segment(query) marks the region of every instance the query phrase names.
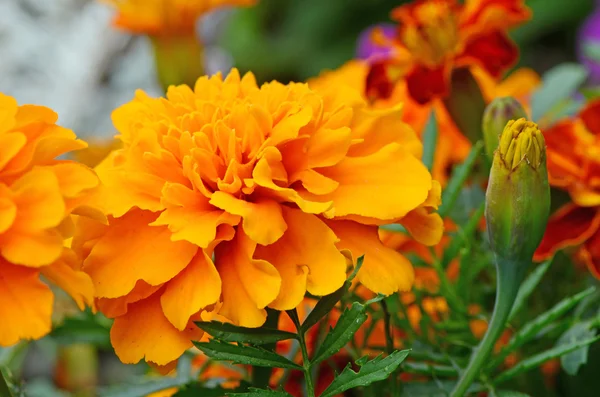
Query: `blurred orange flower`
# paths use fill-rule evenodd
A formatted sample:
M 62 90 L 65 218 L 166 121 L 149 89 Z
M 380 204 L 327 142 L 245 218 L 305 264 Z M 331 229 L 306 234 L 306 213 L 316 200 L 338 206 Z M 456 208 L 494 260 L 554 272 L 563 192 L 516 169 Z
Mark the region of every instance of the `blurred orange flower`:
M 91 195 L 100 182 L 91 169 L 71 161 L 55 159 L 65 153 L 86 147 L 86 143 L 77 139 L 72 131 L 56 125 L 57 115 L 48 108 L 30 105 L 18 106 L 16 100 L 0 93 L 0 316 L 4 325 L 0 329 L 0 346 L 9 346 L 23 339 L 38 339 L 50 331 L 54 295 L 47 284 L 39 280 L 41 276 L 70 294 L 81 309 L 93 303 L 93 285 L 88 276 L 80 270 L 77 258 L 71 250 L 65 247 L 65 240 L 71 236 L 73 229 L 71 214 L 83 214 L 97 217 L 100 223 L 103 219 L 102 215 L 87 205 Z
M 372 65 L 367 82 L 367 95 L 371 98 L 389 97 L 393 90 L 394 81 L 405 79 L 410 96 L 418 103 L 425 104 L 437 97 L 447 96 L 450 86 L 450 76 L 453 69 L 461 67 L 479 66 L 495 78 L 499 78 L 503 72 L 515 63 L 518 57 L 518 49 L 506 34 L 507 30 L 529 19 L 531 13 L 522 0 L 466 0 L 463 5 L 456 0 L 418 0 L 393 9 L 391 16 L 399 24 L 396 36 L 391 40 L 376 32 L 376 40 L 382 45 L 393 49 L 391 56 Z
M 113 22 L 115 26 L 134 33 L 153 35 L 167 34 L 184 35 L 193 34 L 196 21 L 201 15 L 218 8 L 226 6 L 249 6 L 255 4 L 257 0 L 101 0 L 117 8 L 117 13 Z
M 587 266 L 594 276 L 600 278 L 600 139 L 600 99 L 589 103 L 580 113 L 577 118 L 564 120 L 558 123 L 544 132 L 547 146 L 547 159 L 549 179 L 552 186 L 566 191 L 570 194 L 572 201 L 555 212 L 549 220 L 545 235 L 537 251 L 534 259 L 541 260 L 552 256 L 557 250 L 572 246 L 578 246 L 575 252 L 575 259 Z
M 375 111 L 369 108 L 357 92 L 345 87 L 314 92 L 305 84 L 282 84 L 274 82 L 258 87 L 252 73 L 241 77 L 235 68 L 224 80 L 220 75 L 198 79 L 194 91 L 186 86 L 170 87 L 166 98 L 152 99 L 140 90 L 133 101 L 116 110 L 112 116 L 124 144 L 96 169 L 104 185 L 100 200 L 109 216 L 109 225 L 82 224 L 72 243 L 84 260 L 84 268 L 94 281 L 99 309 L 115 320 L 110 336 L 118 356 L 125 362 L 136 362 L 142 359 L 162 365 L 178 358 L 199 335 L 191 321 L 203 310 L 216 310 L 219 315 L 240 326 L 259 327 L 266 319 L 265 306 L 284 311 L 298 306 L 307 291 L 320 297 L 338 289 L 346 279 L 347 258 L 365 255 L 363 266 L 357 277 L 364 286 L 383 295 L 410 289 L 414 276 L 412 266 L 404 256 L 382 245 L 377 233 L 378 225 L 400 221 L 415 239 L 434 244 L 442 235 L 442 222 L 434 211 L 440 200 L 440 189 L 418 158 L 421 147 L 416 135 L 401 121 L 396 108 Z

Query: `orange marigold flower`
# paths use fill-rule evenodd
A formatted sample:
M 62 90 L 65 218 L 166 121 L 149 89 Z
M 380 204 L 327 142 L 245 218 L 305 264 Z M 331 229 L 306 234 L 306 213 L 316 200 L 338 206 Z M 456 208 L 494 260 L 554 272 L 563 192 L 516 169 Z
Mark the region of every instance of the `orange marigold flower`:
M 418 0 L 393 9 L 391 16 L 399 24 L 395 38 L 390 40 L 380 34 L 375 38 L 393 49 L 392 55 L 388 59 L 374 63 L 369 74 L 367 89 L 369 97 L 386 97 L 390 95 L 393 81 L 405 78 L 410 95 L 419 103 L 424 104 L 437 97 L 442 97 L 448 95 L 450 75 L 454 68 L 462 67 L 479 66 L 496 78 L 516 62 L 518 55 L 518 49 L 506 34 L 507 29 L 526 21 L 531 15 L 523 0 L 466 0 L 463 5 L 456 0 Z
M 220 7 L 227 6 L 249 6 L 255 4 L 257 0 L 101 0 L 117 8 L 117 14 L 113 22 L 115 26 L 131 32 L 151 35 L 164 34 L 190 34 L 194 32 L 195 22 L 201 15 Z
M 143 358 L 161 365 L 177 358 L 198 335 L 190 321 L 202 311 L 211 309 L 235 324 L 256 328 L 265 322 L 267 306 L 281 311 L 297 307 L 307 291 L 314 295 L 326 295 L 338 289 L 346 279 L 347 257 L 366 256 L 358 278 L 368 289 L 386 294 L 411 288 L 414 276 L 411 264 L 400 254 L 383 246 L 377 235 L 378 224 L 401 222 L 419 240 L 436 243 L 435 236 L 441 236 L 441 221 L 433 211 L 440 202 L 440 188 L 418 158 L 422 149 L 415 134 L 401 121 L 396 108 L 373 112 L 356 91 L 344 87 L 334 90 L 313 91 L 305 84 L 282 84 L 274 82 L 258 87 L 252 73 L 241 77 L 235 68 L 224 80 L 221 75 L 199 78 L 193 90 L 186 86 L 170 87 L 166 99 L 154 99 L 139 91 L 133 101 L 116 110 L 112 116 L 124 144 L 96 169 L 104 185 L 103 202 L 110 225 L 82 225 L 72 244 L 84 258 L 84 268 L 94 280 L 99 309 L 115 320 L 110 337 L 117 353 L 124 362 L 136 362 Z
M 71 161 L 55 159 L 64 153 L 86 147 L 85 142 L 77 139 L 72 131 L 56 125 L 57 115 L 48 108 L 30 105 L 19 106 L 13 97 L 0 94 L 0 314 L 3 324 L 0 328 L 0 346 L 9 346 L 23 339 L 38 339 L 50 331 L 54 296 L 48 285 L 39 279 L 41 275 L 47 280 L 70 294 L 81 309 L 93 303 L 93 286 L 89 277 L 79 269 L 77 258 L 71 250 L 65 247 L 65 239 L 69 238 L 74 229 L 71 214 L 96 214 L 86 204 L 99 182 L 97 177 L 91 169 Z
M 586 265 L 595 276 L 600 278 L 600 147 L 598 139 L 600 132 L 600 100 L 595 100 L 588 104 L 576 118 L 563 120 L 545 131 L 544 134 L 547 146 L 547 163 L 550 184 L 554 187 L 567 191 L 573 201 L 559 209 L 550 217 L 544 237 L 538 248 L 534 259 L 541 260 L 549 257 L 560 249 L 568 247 L 577 247 L 573 255 L 577 261 Z

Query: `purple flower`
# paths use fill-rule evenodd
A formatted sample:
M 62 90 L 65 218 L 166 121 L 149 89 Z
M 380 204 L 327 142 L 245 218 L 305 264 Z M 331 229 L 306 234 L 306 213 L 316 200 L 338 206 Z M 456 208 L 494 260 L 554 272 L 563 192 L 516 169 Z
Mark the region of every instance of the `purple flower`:
M 588 69 L 590 83 L 595 84 L 600 84 L 600 1 L 597 1 L 595 10 L 584 22 L 579 31 L 579 35 L 577 45 L 577 52 L 579 61 Z
M 381 29 L 385 37 L 391 38 L 395 37 L 397 26 L 392 24 L 376 24 L 378 25 L 373 25 L 364 30 L 359 36 L 357 43 L 357 58 L 367 60 L 381 59 L 387 57 L 392 53 L 392 49 L 386 46 L 382 46 L 375 43 L 372 39 L 374 29 L 379 28 Z

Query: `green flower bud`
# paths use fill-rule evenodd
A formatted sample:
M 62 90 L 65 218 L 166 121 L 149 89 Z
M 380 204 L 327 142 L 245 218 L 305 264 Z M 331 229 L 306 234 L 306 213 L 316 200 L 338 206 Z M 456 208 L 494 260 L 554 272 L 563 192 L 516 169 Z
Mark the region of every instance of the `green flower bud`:
M 535 123 L 521 119 L 508 121 L 501 135 L 499 145 L 494 155 L 486 196 L 486 205 L 485 212 L 490 243 L 493 251 L 499 259 L 529 263 L 544 234 L 550 210 L 550 194 L 546 164 L 546 151 L 544 137 Z
M 204 76 L 204 49 L 202 44 L 198 38 L 194 36 L 178 35 L 151 36 L 154 51 L 156 68 L 159 81 L 166 93 L 169 86 L 185 84 L 189 86 L 193 89 L 196 81 L 199 77 Z
M 482 127 L 486 153 L 490 161 L 493 161 L 494 152 L 498 146 L 499 142 L 499 138 L 503 131 L 508 121 L 527 117 L 526 112 L 518 101 L 512 97 L 495 98 L 486 108 L 483 115 Z

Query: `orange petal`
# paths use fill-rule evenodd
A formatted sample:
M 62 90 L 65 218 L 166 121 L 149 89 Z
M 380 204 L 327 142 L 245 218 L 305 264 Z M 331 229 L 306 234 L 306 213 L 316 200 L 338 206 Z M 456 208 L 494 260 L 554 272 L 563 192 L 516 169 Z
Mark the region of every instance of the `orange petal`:
M 27 139 L 25 135 L 19 132 L 11 132 L 0 135 L 0 173 L 6 165 L 14 158 L 25 145 L 27 143 Z M 0 114 L 0 118 L 2 117 Z
M 245 234 L 258 244 L 267 245 L 271 244 L 279 239 L 284 233 L 287 227 L 286 223 L 283 218 L 280 204 L 272 200 L 259 199 L 254 202 L 250 202 L 238 199 L 227 193 L 217 191 L 212 196 L 210 202 L 211 204 L 231 214 L 242 216 L 243 220 L 242 224 Z
M 11 231 L 0 237 L 0 252 L 2 256 L 12 263 L 17 264 L 34 267 L 44 266 L 52 263 L 59 258 L 63 249 L 63 236 L 56 230 L 52 230 L 25 232 L 15 231 Z
M 156 214 L 139 210 L 134 210 L 121 218 L 114 220 L 109 227 L 107 232 L 99 239 L 84 262 L 84 269 L 91 277 L 94 283 L 97 297 L 115 298 L 129 293 L 134 287 L 138 280 L 142 280 L 151 285 L 156 285 L 166 282 L 174 277 L 188 265 L 198 249 L 196 246 L 184 241 L 171 242 L 171 232 L 165 227 L 147 225 L 156 219 Z
M 535 253 L 534 258 L 537 261 L 545 259 L 551 256 L 557 251 L 566 247 L 579 245 L 591 237 L 600 227 L 600 212 L 595 208 L 583 207 L 579 207 L 573 204 L 567 204 L 554 213 L 550 218 L 542 241 Z
M 0 133 L 3 133 L 11 129 L 15 124 L 15 119 L 18 109 L 18 105 L 16 100 L 12 97 L 0 93 Z
M 80 310 L 84 310 L 86 306 L 93 306 L 94 298 L 94 289 L 93 284 L 89 276 L 85 273 L 78 270 L 77 266 L 79 265 L 78 260 L 74 252 L 65 248 L 60 259 L 49 266 L 45 266 L 40 269 L 43 276 L 57 286 L 69 294 L 77 304 Z
M 127 311 L 129 304 L 134 303 L 147 298 L 160 289 L 163 285 L 152 286 L 145 282 L 140 280 L 136 284 L 132 291 L 125 296 L 112 299 L 108 298 L 96 298 L 96 304 L 99 310 L 108 318 L 115 318 L 124 315 Z
M 282 238 L 272 245 L 257 247 L 256 256 L 273 264 L 277 268 L 282 279 L 282 284 L 278 297 L 269 306 L 278 310 L 287 310 L 295 308 L 302 300 L 307 289 L 311 294 L 321 296 L 330 294 L 342 286 L 346 278 L 346 259 L 339 251 L 335 244 L 338 240 L 336 236 L 316 215 L 306 214 L 299 210 L 283 207 L 285 220 L 288 225 L 288 229 Z
M 37 339 L 48 333 L 51 327 L 51 317 L 53 301 L 53 295 L 48 287 L 39 280 L 39 274 L 37 270 L 9 264 L 0 258 L 0 316 L 3 324 L 0 328 L 0 346 L 10 346 L 22 339 Z
M 443 236 L 444 226 L 443 221 L 439 214 L 435 213 L 429 213 L 426 209 L 421 207 L 409 212 L 406 216 L 401 219 L 400 223 L 404 226 L 414 239 L 423 244 L 430 246 L 438 244 Z
M 350 250 L 355 262 L 358 257 L 364 255 L 363 264 L 357 275 L 358 280 L 371 291 L 388 295 L 398 291 L 407 291 L 411 288 L 414 281 L 414 271 L 410 262 L 403 256 L 394 250 L 383 245 L 379 238 L 376 226 L 368 226 L 349 221 L 328 221 L 327 223 L 341 240 L 337 245 L 341 249 Z
M 264 308 L 272 302 L 279 294 L 281 283 L 281 278 L 275 267 L 266 261 L 252 259 L 256 244 L 245 235 L 242 231 L 238 229 L 236 236 L 231 242 L 224 242 L 217 246 L 215 250 L 216 265 L 222 281 L 222 305 L 219 313 L 237 325 L 248 327 L 258 327 L 262 325 L 267 317 Z
M 357 215 L 382 219 L 394 219 L 402 217 L 425 201 L 432 186 L 431 176 L 425 166 L 417 159 L 406 151 L 398 144 L 390 144 L 376 153 L 365 157 L 353 158 L 346 158 L 336 166 L 321 170 L 324 175 L 340 183 L 340 185 L 332 195 L 325 196 L 334 202 L 334 207 L 328 212 L 327 217 L 336 217 L 348 215 Z
M 11 227 L 13 223 L 16 218 L 17 212 L 17 208 L 13 201 L 5 197 L 0 197 L 0 234 L 5 232 Z
M 150 297 L 129 305 L 127 313 L 115 319 L 110 332 L 111 341 L 117 355 L 123 363 L 133 364 L 138 362 L 142 359 L 153 362 L 159 365 L 165 365 L 178 358 L 188 349 L 192 347 L 192 340 L 199 340 L 203 332 L 191 323 L 184 332 L 179 331 L 167 320 L 162 311 L 158 292 Z
M 95 173 L 89 168 L 81 164 L 73 162 L 62 162 L 64 163 L 56 164 L 49 168 L 56 176 L 59 184 L 62 195 L 69 198 L 74 197 L 85 191 L 93 188 L 99 185 L 99 180 Z
M 343 127 L 336 129 L 328 129 L 322 128 L 312 135 L 308 142 L 306 155 L 308 159 L 307 167 L 311 168 L 326 167 L 335 165 L 345 157 L 351 143 L 351 128 Z
M 207 306 L 216 303 L 219 298 L 221 291 L 221 279 L 210 257 L 202 251 L 199 251 L 186 268 L 168 283 L 161 297 L 161 303 L 163 311 L 166 317 L 174 327 L 180 330 L 184 330 L 192 316 Z

